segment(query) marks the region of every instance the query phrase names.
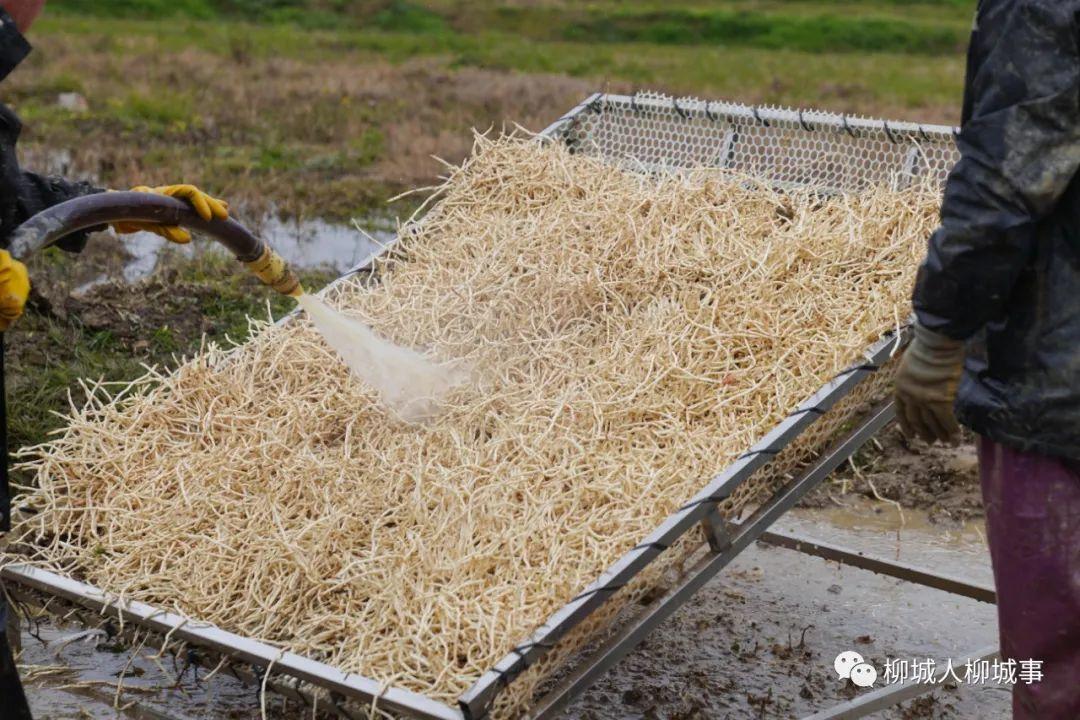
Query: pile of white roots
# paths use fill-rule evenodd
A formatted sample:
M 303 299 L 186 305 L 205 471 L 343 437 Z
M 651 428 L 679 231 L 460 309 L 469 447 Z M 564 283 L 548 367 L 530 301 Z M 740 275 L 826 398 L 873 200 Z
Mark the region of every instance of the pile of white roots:
M 448 703 L 832 375 L 857 360 L 867 343 L 906 320 L 914 273 L 936 221 L 938 191 L 927 187 L 835 198 L 781 191 L 713 171 L 646 178 L 536 141 L 478 139 L 474 156 L 449 176 L 437 205 L 380 267 L 377 285 L 351 279 L 327 295 L 327 302 L 397 343 L 469 370 L 471 380 L 451 390 L 441 414 L 423 424 L 405 422 L 382 406 L 376 393 L 353 375 L 303 317 L 282 326 L 259 325 L 251 342 L 230 350 L 211 348 L 173 372 L 121 387 L 99 384 L 55 440 L 27 453 L 37 484 L 21 499 L 38 511 L 23 517 L 17 533 L 37 550 L 37 560 L 126 598 L 140 599 Z M 525 702 L 531 685 L 515 692 Z

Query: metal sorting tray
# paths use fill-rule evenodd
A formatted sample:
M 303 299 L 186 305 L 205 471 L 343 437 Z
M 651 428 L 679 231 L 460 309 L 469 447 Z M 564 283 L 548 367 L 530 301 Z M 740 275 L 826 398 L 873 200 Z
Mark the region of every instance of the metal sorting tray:
M 828 411 L 867 383 L 907 339 L 903 333 L 888 333 L 865 349 L 863 357 L 821 387 L 654 530 L 499 661 L 460 696 L 457 707 L 356 674 L 138 602 L 121 602 L 101 589 L 43 569 L 18 564 L 4 567 L 2 575 L 13 597 L 45 604 L 94 624 L 119 619 L 121 626 L 158 635 L 169 648 L 212 667 L 221 659 L 235 676 L 260 683 L 286 695 L 348 717 L 366 716 L 373 704 L 386 711 L 408 717 L 471 720 L 486 717 L 503 691 L 556 647 L 573 652 L 590 638 L 570 636 L 678 541 L 688 542 L 690 532 L 699 526 L 709 548 L 696 567 L 662 599 L 658 611 L 643 610 L 643 620 L 626 622 L 603 647 L 532 708 L 534 717 L 552 715 L 687 598 L 712 574 L 758 537 L 809 489 L 826 476 L 894 415 L 888 402 L 864 415 L 855 430 L 832 446 L 733 529 L 719 515 L 717 508 L 818 422 Z M 925 177 L 941 182 L 956 159 L 955 128 L 867 119 L 809 110 L 799 111 L 642 94 L 627 96 L 595 93 L 541 132 L 540 141 L 565 143 L 574 152 L 601 157 L 623 168 L 651 172 L 706 167 L 728 168 L 760 177 L 783 186 L 812 186 L 826 192 L 849 192 L 880 184 L 900 187 Z M 371 268 L 374 255 L 325 288 L 331 290 L 345 278 Z

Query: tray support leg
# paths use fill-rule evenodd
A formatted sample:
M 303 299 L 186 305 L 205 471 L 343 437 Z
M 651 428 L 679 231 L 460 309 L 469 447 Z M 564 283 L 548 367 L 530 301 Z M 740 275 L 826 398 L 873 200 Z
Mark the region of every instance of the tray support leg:
M 721 553 L 732 545 L 732 536 L 728 524 L 714 506 L 701 522 L 701 527 L 712 553 Z
M 575 669 L 538 702 L 530 718 L 553 718 L 574 698 L 632 650 L 657 626 L 671 615 L 708 581 L 758 538 L 780 517 L 845 461 L 871 437 L 895 417 L 895 409 L 891 399 L 874 408 L 857 427 L 833 445 L 803 473 L 779 490 L 726 537 L 716 534 L 716 540 L 723 548 L 718 551 L 712 548 L 712 530 L 703 522 L 710 545 L 710 551 L 690 568 L 672 589 L 648 605 L 635 617 L 581 661 Z M 729 528 L 726 523 L 712 522 L 712 529 L 721 528 L 726 533 Z

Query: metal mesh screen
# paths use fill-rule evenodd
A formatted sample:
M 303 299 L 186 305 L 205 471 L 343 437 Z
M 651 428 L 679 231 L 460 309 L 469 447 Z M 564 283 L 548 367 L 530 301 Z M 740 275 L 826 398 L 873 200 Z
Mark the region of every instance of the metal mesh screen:
M 559 129 L 573 151 L 605 158 L 622 167 L 650 172 L 705 167 L 723 168 L 767 179 L 780 185 L 812 186 L 831 192 L 852 192 L 875 186 L 903 187 L 916 179 L 928 176 L 941 183 L 959 156 L 954 139 L 956 128 L 860 118 L 810 110 L 795 110 L 676 98 L 652 93 L 642 93 L 632 96 L 598 95 Z
M 564 116 L 545 133 L 562 139 L 574 152 L 596 156 L 627 170 L 652 173 L 706 167 L 741 172 L 781 186 L 808 186 L 824 192 L 855 192 L 872 187 L 901 187 L 923 179 L 941 183 L 959 156 L 953 128 L 850 117 L 821 112 L 752 107 L 643 93 L 633 96 L 596 95 Z M 661 540 L 666 549 L 637 572 L 616 573 L 656 545 L 656 533 L 626 554 L 596 581 L 597 586 L 618 588 L 602 604 L 590 610 L 577 603 L 591 591 L 583 591 L 480 679 L 460 700 L 475 718 L 492 708 L 491 718 L 516 717 L 536 699 L 533 694 L 544 678 L 553 676 L 586 645 L 613 622 L 623 608 L 656 591 L 671 570 L 681 571 L 705 540 L 697 531 Z M 896 343 L 879 341 L 852 370 L 866 371 L 868 378 L 836 393 L 836 404 L 785 443 L 773 459 L 741 480 L 732 492 L 716 505 L 723 515 L 733 517 L 758 504 L 809 462 L 844 428 L 859 417 L 890 388 L 896 361 L 888 361 Z M 752 447 L 744 457 L 752 457 L 761 449 Z M 804 410 L 794 409 L 791 417 L 803 417 Z

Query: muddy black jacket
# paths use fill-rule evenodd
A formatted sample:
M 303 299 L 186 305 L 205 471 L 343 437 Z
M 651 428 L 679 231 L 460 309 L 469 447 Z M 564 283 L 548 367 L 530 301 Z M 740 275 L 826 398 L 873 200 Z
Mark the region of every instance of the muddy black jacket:
M 968 342 L 968 354 L 956 404 L 958 419 L 979 433 L 1022 450 L 1080 458 L 1080 179 L 1077 174 L 1080 163 L 1080 0 L 980 0 L 969 50 L 962 125 L 958 140 L 961 158 L 946 181 L 940 226 L 930 240 L 928 254 L 918 276 L 913 301 L 919 321 L 929 329 Z
M 41 210 L 74 197 L 103 191 L 86 182 L 72 182 L 59 177 L 43 176 L 22 170 L 17 159 L 16 146 L 21 130 L 21 122 L 12 110 L 0 103 L 0 248 L 6 248 L 13 232 L 21 223 Z M 0 80 L 5 79 L 32 49 L 7 14 L 0 9 Z M 68 236 L 57 244 L 64 249 L 77 252 L 85 246 L 86 232 Z

